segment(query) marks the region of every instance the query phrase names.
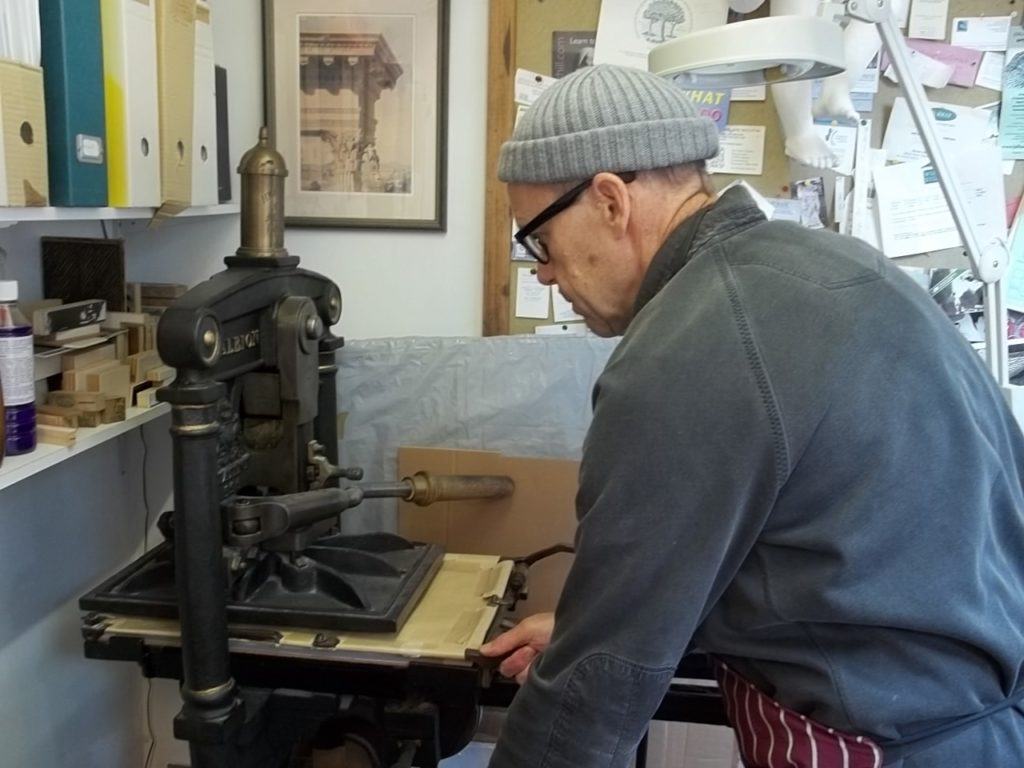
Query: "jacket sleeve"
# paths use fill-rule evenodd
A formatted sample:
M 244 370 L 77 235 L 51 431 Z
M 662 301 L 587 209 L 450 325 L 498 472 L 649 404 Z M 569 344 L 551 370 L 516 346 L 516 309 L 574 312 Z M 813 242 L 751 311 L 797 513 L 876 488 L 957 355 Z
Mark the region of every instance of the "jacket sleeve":
M 724 591 L 754 543 L 772 507 L 788 463 L 781 421 L 753 334 L 737 301 L 723 291 L 715 304 L 684 316 L 669 329 L 647 328 L 623 340 L 595 388 L 594 417 L 584 448 L 577 502 L 577 554 L 558 605 L 552 644 L 536 663 L 514 701 L 490 764 L 491 768 L 617 768 L 627 764 L 697 627 Z

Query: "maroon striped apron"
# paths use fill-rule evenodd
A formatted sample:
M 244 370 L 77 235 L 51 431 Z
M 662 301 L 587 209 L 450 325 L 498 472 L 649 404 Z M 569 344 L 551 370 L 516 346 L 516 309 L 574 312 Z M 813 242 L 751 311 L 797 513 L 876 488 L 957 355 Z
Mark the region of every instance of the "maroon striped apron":
M 715 665 L 728 719 L 735 732 L 744 765 L 748 768 L 881 768 L 883 754 L 881 748 L 867 737 L 846 734 L 820 724 L 784 707 L 763 693 L 719 660 Z

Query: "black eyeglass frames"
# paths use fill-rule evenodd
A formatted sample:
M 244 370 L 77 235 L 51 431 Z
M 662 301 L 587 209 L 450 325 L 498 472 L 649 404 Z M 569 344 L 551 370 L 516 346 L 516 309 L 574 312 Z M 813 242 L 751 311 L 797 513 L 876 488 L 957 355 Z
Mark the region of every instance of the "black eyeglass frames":
M 544 209 L 515 233 L 514 239 L 523 246 L 536 261 L 542 264 L 549 264 L 550 258 L 544 245 L 534 233 L 541 226 L 575 203 L 592 182 L 594 177 L 592 177 L 574 186 Z M 635 178 L 635 172 L 621 172 L 616 174 L 626 183 L 632 182 Z

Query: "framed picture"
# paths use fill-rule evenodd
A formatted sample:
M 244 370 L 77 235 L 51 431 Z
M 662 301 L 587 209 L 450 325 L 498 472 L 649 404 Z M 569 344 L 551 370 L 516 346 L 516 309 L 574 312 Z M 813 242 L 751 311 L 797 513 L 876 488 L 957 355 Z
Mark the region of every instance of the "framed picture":
M 285 182 L 285 217 L 289 225 L 445 230 L 448 11 L 450 0 L 263 0 L 265 41 L 265 100 L 270 134 L 290 170 Z

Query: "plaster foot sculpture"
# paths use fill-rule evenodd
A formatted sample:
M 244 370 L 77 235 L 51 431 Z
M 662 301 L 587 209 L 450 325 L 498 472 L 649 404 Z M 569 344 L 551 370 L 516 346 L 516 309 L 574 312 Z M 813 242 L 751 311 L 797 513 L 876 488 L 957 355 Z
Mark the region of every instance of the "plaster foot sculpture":
M 788 156 L 808 166 L 821 169 L 833 167 L 837 161 L 836 157 L 816 131 L 813 123 L 811 90 L 812 84 L 809 80 L 772 85 L 772 93 L 785 140 L 785 151 Z M 816 15 L 819 0 L 771 0 L 771 16 L 796 15 Z
M 822 93 L 813 110 L 814 117 L 845 117 L 858 120 L 859 116 L 851 101 L 850 92 L 853 86 L 881 47 L 881 41 L 875 25 L 857 20 L 851 20 L 844 33 L 844 49 L 846 65 L 846 71 L 823 81 Z M 906 5 L 907 0 L 893 0 L 892 11 L 896 18 L 901 18 Z

